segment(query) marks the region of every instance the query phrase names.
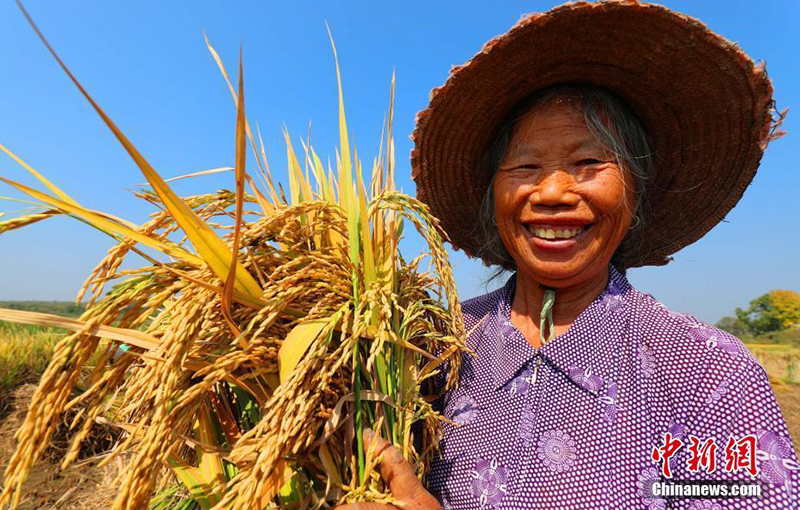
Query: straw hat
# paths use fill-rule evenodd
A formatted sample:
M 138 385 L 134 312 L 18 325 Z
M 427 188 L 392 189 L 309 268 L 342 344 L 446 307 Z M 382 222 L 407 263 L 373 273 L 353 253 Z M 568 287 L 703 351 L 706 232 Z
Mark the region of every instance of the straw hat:
M 655 153 L 656 176 L 646 189 L 649 208 L 635 242 L 629 242 L 622 263 L 625 267 L 666 264 L 670 255 L 701 238 L 735 206 L 754 176 L 768 142 L 784 133 L 776 129 L 786 112 L 775 112 L 772 86 L 763 63 L 756 65 L 737 45 L 714 33 L 698 20 L 657 5 L 627 0 L 571 3 L 525 17 L 504 34 L 491 40 L 465 65 L 454 67 L 444 85 L 432 91 L 429 106 L 417 115 L 412 156 L 412 175 L 417 187 L 417 197 L 430 206 L 456 248 L 476 257 L 477 244 L 473 231 L 487 184 L 477 182 L 476 170 L 501 122 L 515 105 L 535 91 L 561 83 L 587 82 L 616 93 L 633 109 L 645 125 Z M 484 259 L 487 265 L 501 262 Z

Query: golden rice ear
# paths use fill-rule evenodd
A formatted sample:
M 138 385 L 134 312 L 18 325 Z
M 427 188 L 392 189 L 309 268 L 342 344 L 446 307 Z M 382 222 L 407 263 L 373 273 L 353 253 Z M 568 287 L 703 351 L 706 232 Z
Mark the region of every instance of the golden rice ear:
M 3 221 L 0 221 L 0 234 L 6 233 L 43 220 L 55 216 L 62 214 L 62 212 L 56 209 L 49 209 L 41 212 L 18 217 Z M 0 197 L 0 201 L 4 199 L 4 197 Z
M 239 510 L 313 502 L 318 507 L 361 501 L 396 503 L 374 469 L 375 457 L 363 449 L 363 428 L 372 427 L 394 442 L 423 475 L 438 435 L 426 434 L 423 452 L 413 450 L 410 432 L 414 420 L 422 420 L 434 431 L 440 419 L 420 393 L 420 383 L 448 360 L 451 377 L 457 374 L 459 354 L 465 350 L 463 323 L 439 225 L 422 204 L 394 190 L 391 104 L 380 157 L 373 162 L 371 179 L 367 183 L 347 130 L 338 58 L 331 38 L 336 63 L 340 144 L 335 167 L 325 167 L 308 140 L 303 168 L 285 134 L 290 200 L 280 199 L 268 168 L 260 135 L 260 160 L 245 115 L 241 55 L 238 91 L 234 90 L 217 53 L 207 44 L 230 87 L 236 105 L 235 190 L 179 198 L 95 103 L 54 53 L 59 63 L 136 162 L 151 187 L 134 194 L 158 209 L 140 226 L 81 206 L 40 174 L 30 171 L 50 190 L 48 194 L 5 179 L 8 184 L 38 200 L 43 212 L 1 222 L 0 231 L 33 223 L 49 215 L 67 214 L 109 234 L 117 241 L 94 270 L 81 291 L 93 291 L 93 301 L 79 320 L 0 309 L 0 319 L 66 328 L 78 332 L 61 341 L 33 399 L 19 438 L 19 446 L 7 469 L 0 505 L 22 501 L 22 485 L 53 432 L 52 426 L 66 407 L 85 406 L 85 422 L 64 461 L 70 462 L 95 418 L 125 434 L 109 461 L 122 450 L 132 454 L 120 476 L 114 510 L 136 510 L 146 507 L 166 476 L 176 476 L 183 495 L 203 509 Z M 408 261 L 398 252 L 405 219 L 412 222 L 428 243 L 433 271 L 420 271 L 421 255 Z M 244 169 L 248 139 L 261 166 L 262 193 Z M 84 364 L 97 358 L 84 392 L 73 398 Z M 140 244 L 170 256 L 167 261 L 157 260 L 139 249 Z M 177 179 L 230 171 L 225 167 L 183 175 Z M 130 252 L 143 256 L 145 265 L 124 263 Z M 104 285 L 117 283 L 103 296 Z M 183 246 L 190 240 L 197 254 Z

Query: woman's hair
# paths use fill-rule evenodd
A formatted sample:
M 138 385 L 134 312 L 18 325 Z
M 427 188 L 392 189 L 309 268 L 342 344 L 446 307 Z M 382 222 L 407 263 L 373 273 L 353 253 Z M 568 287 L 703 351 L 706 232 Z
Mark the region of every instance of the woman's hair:
M 560 100 L 566 100 L 581 113 L 590 131 L 603 147 L 614 154 L 621 169 L 632 176 L 635 183 L 636 204 L 632 212 L 633 220 L 630 230 L 612 257 L 611 262 L 622 274 L 626 271 L 623 262 L 626 250 L 635 241 L 644 225 L 646 208 L 645 197 L 645 186 L 653 179 L 654 167 L 649 139 L 642 123 L 631 109 L 616 95 L 604 89 L 589 84 L 556 85 L 535 93 L 518 104 L 510 113 L 501 125 L 483 158 L 477 178 L 479 184 L 488 184 L 482 200 L 475 232 L 476 238 L 480 241 L 477 254 L 480 258 L 501 265 L 488 279 L 487 283 L 503 273 L 506 268 L 516 269 L 516 264 L 500 238 L 495 218 L 494 201 L 494 178 L 508 148 L 513 127 L 521 118 L 532 111 Z

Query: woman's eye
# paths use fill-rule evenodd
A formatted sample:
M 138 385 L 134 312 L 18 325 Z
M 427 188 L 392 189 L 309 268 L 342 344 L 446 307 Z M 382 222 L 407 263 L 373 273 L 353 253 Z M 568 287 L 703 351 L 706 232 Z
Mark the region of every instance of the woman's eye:
M 514 174 L 527 174 L 540 168 L 538 165 L 517 165 L 517 166 L 506 168 L 505 169 L 501 168 L 500 171 L 508 172 Z
M 514 171 L 519 170 L 538 169 L 540 165 L 531 163 L 523 164 L 514 163 L 509 165 L 501 166 L 499 168 L 500 171 Z
M 603 161 L 591 158 L 587 158 L 587 159 L 580 160 L 577 164 L 579 166 L 591 165 L 603 163 Z

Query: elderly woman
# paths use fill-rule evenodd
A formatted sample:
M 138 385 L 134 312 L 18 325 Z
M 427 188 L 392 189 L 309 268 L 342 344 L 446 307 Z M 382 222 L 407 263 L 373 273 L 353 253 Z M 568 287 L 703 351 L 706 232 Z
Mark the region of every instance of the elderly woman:
M 649 295 L 636 291 L 625 278 L 626 268 L 667 263 L 670 255 L 704 235 L 734 206 L 753 176 L 768 141 L 778 136 L 773 124 L 772 88 L 765 72 L 736 47 L 694 20 L 659 6 L 630 2 L 573 3 L 524 19 L 455 71 L 418 118 L 412 162 L 419 198 L 428 203 L 458 249 L 513 273 L 502 288 L 462 303 L 472 356 L 465 356 L 457 387 L 448 389 L 438 404 L 446 421 L 440 451 L 423 486 L 411 468 L 385 440 L 373 438 L 384 455 L 382 471 L 394 495 L 408 508 L 505 509 L 655 509 L 800 508 L 800 469 L 787 427 L 765 372 L 741 341 L 688 315 L 673 313 Z M 680 496 L 676 483 L 691 481 L 729 481 Z M 739 484 L 751 485 L 758 495 L 744 498 Z

